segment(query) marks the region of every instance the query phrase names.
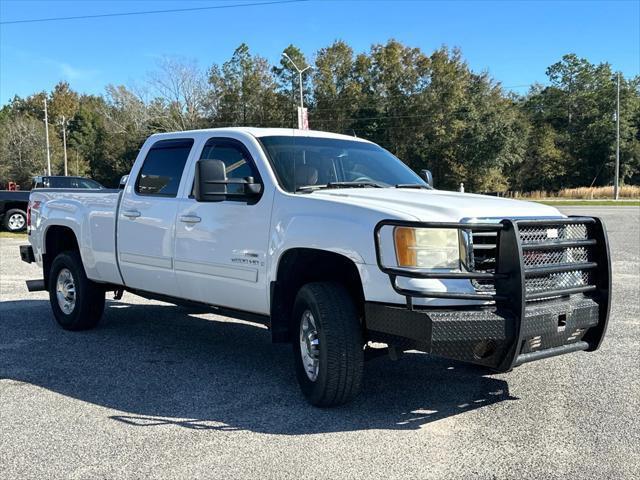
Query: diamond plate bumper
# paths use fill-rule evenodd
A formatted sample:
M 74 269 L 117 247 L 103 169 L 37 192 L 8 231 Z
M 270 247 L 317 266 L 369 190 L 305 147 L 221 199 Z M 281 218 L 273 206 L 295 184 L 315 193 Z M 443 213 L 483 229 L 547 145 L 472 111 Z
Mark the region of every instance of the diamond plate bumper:
M 396 345 L 404 349 L 416 349 L 438 356 L 490 367 L 504 372 L 515 366 L 532 361 L 578 350 L 587 350 L 590 346 L 587 341 L 589 330 L 598 327 L 600 306 L 592 299 L 583 295 L 574 295 L 567 298 L 527 305 L 521 324 L 518 329 L 518 317 L 505 310 L 501 311 L 494 308 L 464 308 L 428 310 L 418 309 L 411 310 L 405 306 L 380 304 L 371 302 L 364 304 L 368 339 Z

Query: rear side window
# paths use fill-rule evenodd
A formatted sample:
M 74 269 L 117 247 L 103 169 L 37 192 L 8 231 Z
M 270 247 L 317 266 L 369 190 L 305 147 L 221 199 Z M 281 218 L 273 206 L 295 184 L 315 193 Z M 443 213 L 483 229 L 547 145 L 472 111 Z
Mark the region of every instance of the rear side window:
M 51 177 L 46 180 L 46 184 L 47 188 L 72 188 L 73 186 L 70 178 L 63 177 L 51 178 Z
M 77 178 L 75 179 L 74 180 L 74 188 L 98 189 L 102 189 L 104 187 L 97 182 L 89 179 L 81 178 Z
M 175 197 L 177 193 L 186 162 L 194 142 L 193 139 L 175 139 L 171 140 L 164 140 L 156 142 L 149 151 L 136 181 L 135 190 L 138 194 Z

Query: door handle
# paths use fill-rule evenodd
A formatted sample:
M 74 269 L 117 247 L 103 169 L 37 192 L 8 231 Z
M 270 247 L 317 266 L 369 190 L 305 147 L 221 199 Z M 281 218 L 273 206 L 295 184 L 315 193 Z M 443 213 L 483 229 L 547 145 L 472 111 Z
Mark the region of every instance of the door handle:
M 193 215 L 184 215 L 179 217 L 179 220 L 182 222 L 192 224 L 199 223 L 201 220 L 201 218 L 197 216 Z
M 128 210 L 122 212 L 122 215 L 128 218 L 136 218 L 141 216 L 141 214 L 139 211 L 135 210 Z

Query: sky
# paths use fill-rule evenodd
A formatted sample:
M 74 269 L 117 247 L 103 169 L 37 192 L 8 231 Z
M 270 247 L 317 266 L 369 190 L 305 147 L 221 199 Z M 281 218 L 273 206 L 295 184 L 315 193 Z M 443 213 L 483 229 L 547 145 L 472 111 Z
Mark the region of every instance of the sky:
M 50 90 L 61 80 L 67 80 L 73 89 L 84 93 L 101 94 L 107 84 L 131 86 L 144 80 L 164 56 L 178 56 L 196 60 L 202 68 L 226 61 L 240 43 L 247 43 L 252 51 L 275 63 L 289 44 L 297 45 L 312 62 L 316 52 L 338 39 L 346 41 L 357 53 L 367 51 L 372 44 L 383 43 L 392 38 L 428 53 L 443 45 L 459 47 L 474 72 L 486 71 L 509 89 L 523 94 L 533 82 L 546 83 L 545 69 L 567 53 L 574 53 L 594 63 L 607 62 L 626 76 L 640 75 L 640 0 L 618 1 L 366 1 L 311 0 L 293 3 L 210 9 L 206 10 L 27 23 L 3 23 L 21 20 L 184 8 L 213 7 L 264 2 L 270 0 L 168 1 L 157 0 L 137 1 L 56 1 L 0 0 L 0 106 L 17 95 L 24 97 L 39 91 Z

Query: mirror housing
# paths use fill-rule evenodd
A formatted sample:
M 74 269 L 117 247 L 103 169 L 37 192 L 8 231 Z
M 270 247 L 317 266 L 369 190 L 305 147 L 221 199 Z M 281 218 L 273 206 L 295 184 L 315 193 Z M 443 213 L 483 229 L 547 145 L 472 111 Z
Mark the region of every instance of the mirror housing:
M 125 188 L 129 178 L 129 175 L 127 174 L 122 176 L 119 182 L 119 189 L 123 189 Z
M 199 202 L 209 202 L 222 201 L 230 197 L 243 198 L 258 197 L 262 192 L 262 184 L 256 183 L 253 177 L 247 177 L 244 179 L 227 179 L 226 174 L 226 168 L 224 162 L 220 160 L 208 159 L 197 161 L 196 166 L 194 188 L 194 197 Z M 242 185 L 242 191 L 235 191 L 229 192 L 227 186 L 229 185 Z
M 426 169 L 422 169 L 420 172 L 420 176 L 429 186 L 433 188 L 433 184 L 434 184 L 433 180 L 433 176 L 430 170 Z

